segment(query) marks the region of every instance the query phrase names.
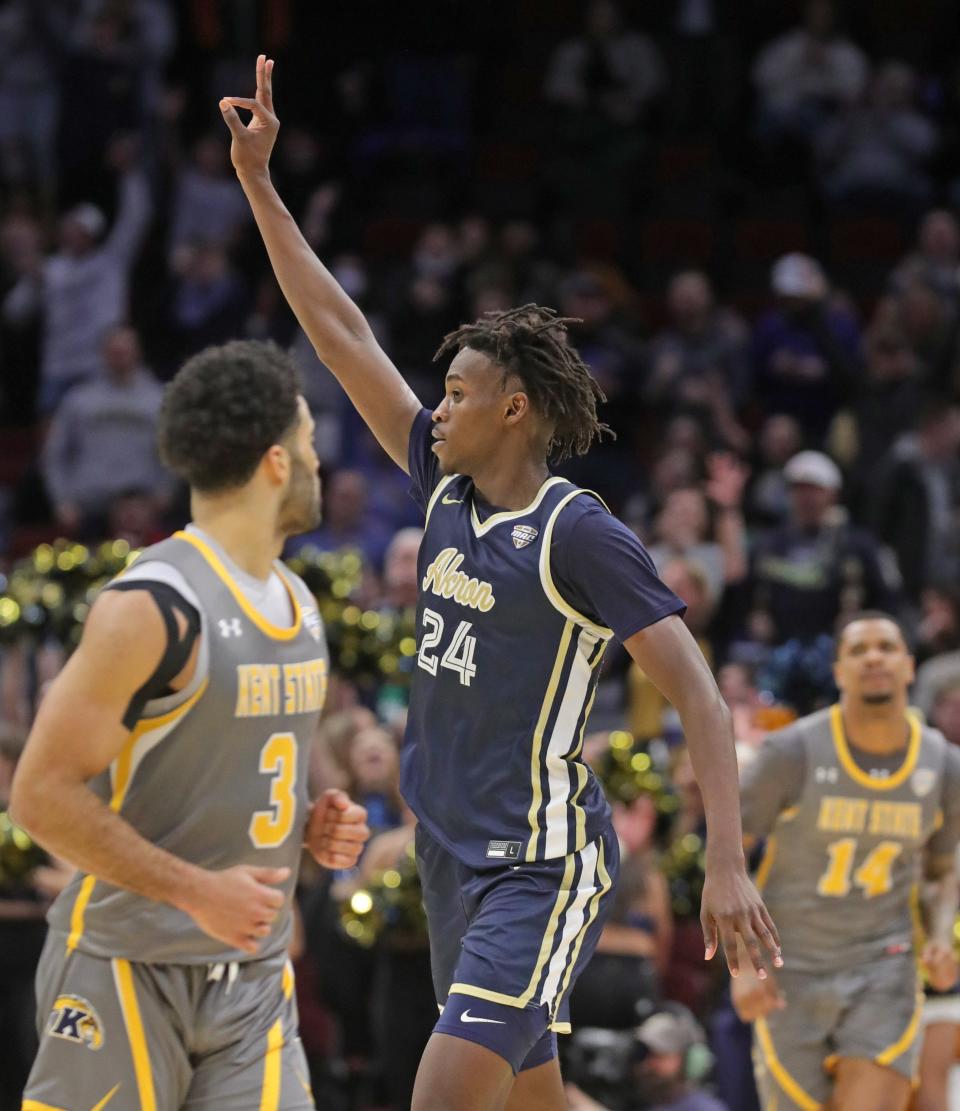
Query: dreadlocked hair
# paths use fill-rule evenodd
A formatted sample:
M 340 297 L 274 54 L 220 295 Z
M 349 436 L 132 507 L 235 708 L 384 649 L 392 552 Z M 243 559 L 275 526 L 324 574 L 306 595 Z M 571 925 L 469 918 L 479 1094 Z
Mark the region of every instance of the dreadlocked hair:
M 586 453 L 592 442 L 605 434 L 615 435 L 597 416 L 597 403 L 607 401 L 604 393 L 567 337 L 567 325 L 581 323 L 579 319 L 561 317 L 552 309 L 531 303 L 510 310 L 487 313 L 473 324 L 466 324 L 448 334 L 434 357 L 435 361 L 452 351 L 467 347 L 486 355 L 503 371 L 503 384 L 511 374 L 519 378 L 534 407 L 554 428 L 548 448 L 548 457 L 555 462 Z

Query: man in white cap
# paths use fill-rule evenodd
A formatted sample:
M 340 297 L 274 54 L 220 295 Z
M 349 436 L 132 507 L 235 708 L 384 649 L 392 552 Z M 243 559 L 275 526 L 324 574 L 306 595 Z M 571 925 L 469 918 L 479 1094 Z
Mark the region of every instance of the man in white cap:
M 843 480 L 839 469 L 830 457 L 818 451 L 802 451 L 788 460 L 783 472 L 789 491 L 789 515 L 788 522 L 759 540 L 751 559 L 749 631 L 754 638 L 776 647 L 793 638 L 800 645 L 811 645 L 827 630 L 832 629 L 840 613 L 865 608 L 891 609 L 894 605 L 898 579 L 894 561 L 882 553 L 881 545 L 872 535 L 847 523 L 845 510 L 838 502 Z M 829 685 L 829 658 L 826 678 Z

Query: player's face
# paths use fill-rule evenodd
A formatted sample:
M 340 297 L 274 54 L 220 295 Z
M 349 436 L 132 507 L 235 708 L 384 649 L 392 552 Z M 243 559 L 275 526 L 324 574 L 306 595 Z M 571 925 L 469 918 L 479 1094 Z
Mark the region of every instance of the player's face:
M 883 705 L 905 695 L 914 677 L 914 660 L 908 651 L 899 628 L 891 621 L 878 618 L 855 621 L 845 627 L 841 635 L 837 660 L 834 666 L 835 681 L 843 694 L 869 705 Z
M 484 354 L 465 348 L 453 359 L 445 380 L 445 396 L 433 413 L 433 450 L 445 474 L 473 475 L 477 467 L 487 462 L 497 453 L 505 428 L 504 420 L 515 392 L 510 390 L 510 381 L 504 388 L 502 371 Z
M 299 419 L 297 428 L 286 444 L 290 457 L 291 469 L 289 483 L 280 508 L 279 526 L 284 535 L 290 536 L 311 530 L 319 524 L 321 500 L 318 457 L 314 445 L 315 423 L 303 397 L 298 399 Z

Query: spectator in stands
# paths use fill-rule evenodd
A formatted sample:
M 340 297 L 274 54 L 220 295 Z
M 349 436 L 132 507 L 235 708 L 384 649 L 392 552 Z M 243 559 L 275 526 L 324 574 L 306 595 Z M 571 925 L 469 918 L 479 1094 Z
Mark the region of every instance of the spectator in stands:
M 928 281 L 918 276 L 906 280 L 901 290 L 892 299 L 884 299 L 877 307 L 877 317 L 892 320 L 903 333 L 920 363 L 919 371 L 923 381 L 933 388 L 956 389 L 958 350 L 957 303 L 945 300 Z
M 644 397 L 649 402 L 672 410 L 683 404 L 697 404 L 702 400 L 705 379 L 718 376 L 735 407 L 742 405 L 749 392 L 749 340 L 744 322 L 733 312 L 716 306 L 712 286 L 706 274 L 696 269 L 679 273 L 671 280 L 667 293 L 667 307 L 671 323 L 652 338 L 648 354 L 648 368 L 644 384 Z
M 22 323 L 42 312 L 43 320 L 40 409 L 48 414 L 71 386 L 95 377 L 100 364 L 100 346 L 104 333 L 127 316 L 130 273 L 150 218 L 151 206 L 147 178 L 137 162 L 135 141 L 125 138 L 112 143 L 109 162 L 119 176 L 119 206 L 113 226 L 101 243 L 107 222 L 99 208 L 86 202 L 66 212 L 60 223 L 60 249 L 45 260 L 39 271 L 25 273 L 5 298 L 2 312 L 9 323 Z
M 6 60 L 0 79 L 0 176 L 5 183 L 16 185 L 35 183 L 45 200 L 51 199 L 55 184 L 57 127 L 61 96 L 58 80 L 59 54 L 70 33 L 70 16 L 66 7 L 32 0 L 11 0 L 0 11 L 0 52 Z
M 336 551 L 350 548 L 358 550 L 374 571 L 380 571 L 391 535 L 381 522 L 368 513 L 369 493 L 367 479 L 359 471 L 344 469 L 334 473 L 324 485 L 323 520 L 319 528 L 297 538 L 292 544 L 293 551 L 310 546 L 323 551 Z
M 250 210 L 230 165 L 227 150 L 219 136 L 208 134 L 198 139 L 193 148 L 191 161 L 177 172 L 170 238 L 171 252 L 198 243 L 214 243 L 231 247 L 238 233 L 250 223 Z
M 177 257 L 177 269 L 170 312 L 170 326 L 180 359 L 209 345 L 226 342 L 241 332 L 248 306 L 247 290 L 225 247 L 215 242 L 202 242 L 191 247 L 182 248 Z
M 837 33 L 835 25 L 835 6 L 830 0 L 810 0 L 805 6 L 802 25 L 771 41 L 758 54 L 751 74 L 759 96 L 758 136 L 763 143 L 775 143 L 785 138 L 808 143 L 836 111 L 855 102 L 867 86 L 868 58 L 857 45 Z
M 930 203 L 932 190 L 929 165 L 939 140 L 935 125 L 914 107 L 915 83 L 913 72 L 904 63 L 891 61 L 883 64 L 872 78 L 867 102 L 826 125 L 817 137 L 817 151 L 822 189 L 829 202 L 854 210 L 866 205 L 889 209 L 897 213 L 914 214 Z
M 915 250 L 900 262 L 890 276 L 889 285 L 894 292 L 902 292 L 907 285 L 918 279 L 937 291 L 951 310 L 955 309 L 957 297 L 960 290 L 960 226 L 952 212 L 944 209 L 936 209 L 927 213 L 921 221 Z
M 549 61 L 544 84 L 544 99 L 556 110 L 557 132 L 548 180 L 567 208 L 579 211 L 602 211 L 609 216 L 621 212 L 629 202 L 636 184 L 635 177 L 644 148 L 640 127 L 651 106 L 666 88 L 666 68 L 656 44 L 648 36 L 624 28 L 619 8 L 610 0 L 593 0 L 587 5 L 584 33 L 558 45 Z
M 599 274 L 587 269 L 579 269 L 572 272 L 560 282 L 557 292 L 561 314 L 579 321 L 573 332 L 578 349 L 604 391 L 612 410 L 606 417 L 615 425 L 628 426 L 636 413 L 636 382 L 642 366 L 642 348 L 627 319 L 619 313 L 608 285 Z
M 827 278 L 819 264 L 811 257 L 795 252 L 781 257 L 772 267 L 771 284 L 778 303 L 761 316 L 753 332 L 753 359 L 757 393 L 766 412 L 787 412 L 800 422 L 807 442 L 818 444 L 857 375 L 860 338 L 856 322 L 847 309 L 830 302 Z
M 960 576 L 960 542 L 957 525 L 960 502 L 960 407 L 940 397 L 931 397 L 925 401 L 917 416 L 913 431 L 899 438 L 881 462 L 871 487 L 870 520 L 875 534 L 894 551 L 897 557 L 907 599 L 917 605 L 924 587 L 929 583 L 957 581 Z
M 417 569 L 417 559 L 424 530 L 414 527 L 406 527 L 394 534 L 387 548 L 384 560 L 382 605 L 398 610 L 416 607 L 419 590 L 419 581 Z
M 748 584 L 750 633 L 754 640 L 777 646 L 791 640 L 804 644 L 830 634 L 840 613 L 868 608 L 892 610 L 896 602 L 897 583 L 893 569 L 884 565 L 877 540 L 867 532 L 849 525 L 837 503 L 842 485 L 841 473 L 830 457 L 815 451 L 802 451 L 788 462 L 783 472 L 790 490 L 790 516 L 786 523 L 759 540 L 753 550 Z
M 960 678 L 945 683 L 937 691 L 934 701 L 930 719 L 931 724 L 942 732 L 949 742 L 954 745 L 960 745 Z
M 748 523 L 761 526 L 778 525 L 785 521 L 789 512 L 788 485 L 783 473 L 784 466 L 803 446 L 802 430 L 794 418 L 784 413 L 775 413 L 765 419 L 759 431 L 753 474 L 745 499 L 745 513 Z
M 620 126 L 628 127 L 636 124 L 650 104 L 663 90 L 666 80 L 666 70 L 659 50 L 649 37 L 638 32 L 624 29 L 620 9 L 610 0 L 594 0 L 587 6 L 584 33 L 560 44 L 552 55 L 545 80 L 544 93 L 548 102 L 576 113 L 595 113 Z
M 711 596 L 718 603 L 727 584 L 740 582 L 747 572 L 746 539 L 741 508 L 743 491 L 749 472 L 733 456 L 717 453 L 708 458 L 708 479 L 704 487 L 684 487 L 669 493 L 654 524 L 654 543 L 647 549 L 659 569 L 674 559 L 687 559 L 699 564 L 708 581 Z
M 58 524 L 71 539 L 104 529 L 112 500 L 133 489 L 147 491 L 164 502 L 172 491 L 169 475 L 159 462 L 154 436 L 162 398 L 162 387 L 144 366 L 137 332 L 126 326 L 116 326 L 108 332 L 102 347 L 102 369 L 99 377 L 69 391 L 55 412 L 44 454 L 43 472 Z
M 927 586 L 922 592 L 920 602 L 920 616 L 916 628 L 914 656 L 920 666 L 929 659 L 960 651 L 960 585 L 952 582 Z
M 857 383 L 848 406 L 837 414 L 830 431 L 829 441 L 832 454 L 848 473 L 852 489 L 851 504 L 859 510 L 876 479 L 876 468 L 898 438 L 911 428 L 922 400 L 921 363 L 898 323 L 878 317 L 866 332 L 864 339 L 865 364 L 863 377 Z

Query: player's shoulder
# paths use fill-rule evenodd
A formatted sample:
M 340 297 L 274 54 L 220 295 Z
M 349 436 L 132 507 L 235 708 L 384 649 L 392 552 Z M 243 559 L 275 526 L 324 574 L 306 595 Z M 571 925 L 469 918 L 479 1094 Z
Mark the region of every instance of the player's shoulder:
M 825 736 L 829 736 L 831 731 L 830 708 L 829 707 L 814 712 L 798 719 L 788 725 L 769 734 L 763 743 L 785 753 L 799 752 L 804 750 L 812 743 Z

